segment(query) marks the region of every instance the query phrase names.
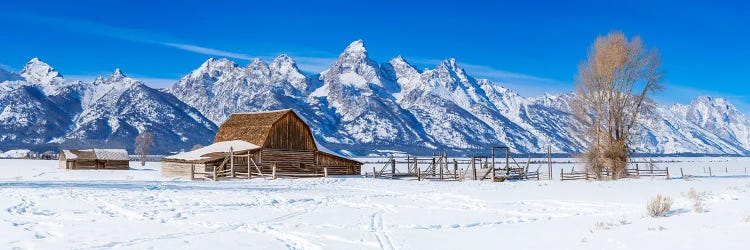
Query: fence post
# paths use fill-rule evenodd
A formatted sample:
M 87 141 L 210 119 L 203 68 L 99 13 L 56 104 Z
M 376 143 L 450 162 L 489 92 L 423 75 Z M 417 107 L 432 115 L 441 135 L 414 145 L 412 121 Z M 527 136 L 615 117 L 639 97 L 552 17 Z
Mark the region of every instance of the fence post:
M 728 167 L 725 167 L 725 173 L 728 173 Z
M 217 166 L 214 166 L 213 169 L 213 181 L 216 181 L 217 179 L 217 174 L 218 176 L 217 170 Z
M 328 175 L 327 167 L 325 167 L 323 168 L 324 172 L 324 177 L 326 177 L 327 179 Z
M 418 168 L 416 168 L 416 172 L 418 180 L 419 181 L 421 181 L 421 170 Z
M 669 179 L 669 169 L 670 168 L 666 167 L 666 179 Z
M 640 173 L 638 164 L 636 164 L 636 175 L 639 179 L 640 177 Z
M 234 164 L 234 160 L 233 147 L 230 147 L 230 167 L 231 177 L 233 178 L 237 177 L 235 175 Z
M 564 172 L 563 174 L 563 168 L 561 168 L 560 173 L 560 180 L 563 181 L 563 176 Z
M 396 170 L 395 165 L 396 167 L 395 162 L 395 158 L 392 158 L 391 161 L 391 178 L 395 178 L 395 172 Z
M 195 172 L 194 169 L 195 171 L 195 166 L 191 164 L 191 167 L 190 171 L 191 171 L 190 175 L 190 179 L 193 180 L 194 180 L 194 176 Z
M 373 174 L 372 172 L 373 178 L 374 178 L 378 177 L 376 175 L 376 169 L 377 168 L 373 167 Z
M 684 180 L 684 177 L 683 168 L 680 168 L 681 175 Z
M 709 176 L 712 176 L 712 170 L 710 166 L 708 168 L 709 172 Z
M 459 178 L 458 175 L 458 164 L 456 159 L 453 159 L 454 171 L 455 178 L 457 179 Z
M 275 180 L 277 176 L 276 175 L 276 170 L 277 166 L 275 162 L 272 167 L 272 180 Z

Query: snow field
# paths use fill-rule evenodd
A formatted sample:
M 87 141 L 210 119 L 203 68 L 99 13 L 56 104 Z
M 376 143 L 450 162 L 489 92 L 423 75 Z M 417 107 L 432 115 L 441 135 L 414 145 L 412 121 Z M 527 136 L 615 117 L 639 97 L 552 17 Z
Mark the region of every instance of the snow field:
M 610 249 L 615 248 L 638 249 L 674 248 L 683 249 L 745 249 L 750 241 L 750 178 L 737 176 L 696 177 L 689 180 L 635 179 L 607 182 L 561 181 L 526 181 L 498 183 L 473 181 L 456 182 L 388 180 L 354 177 L 303 179 L 204 181 L 187 181 L 161 178 L 159 163 L 149 163 L 143 168 L 132 162 L 130 171 L 102 170 L 67 171 L 57 168 L 57 161 L 0 160 L 0 247 L 11 249 L 96 249 L 117 247 L 143 249 L 248 248 L 257 249 L 488 249 L 509 248 L 534 249 Z M 740 167 L 748 161 L 743 158 L 693 158 L 693 162 L 669 163 L 670 167 L 682 167 L 692 173 L 702 173 L 704 164 L 723 164 Z M 672 197 L 674 203 L 668 217 L 654 218 L 646 216 L 645 203 L 658 193 Z M 689 192 L 693 187 L 705 211 L 698 212 Z

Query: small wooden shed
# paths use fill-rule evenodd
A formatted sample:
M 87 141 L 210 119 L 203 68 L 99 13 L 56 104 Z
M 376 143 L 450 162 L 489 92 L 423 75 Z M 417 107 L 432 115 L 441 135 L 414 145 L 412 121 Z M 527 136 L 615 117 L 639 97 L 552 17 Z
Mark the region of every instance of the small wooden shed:
M 63 169 L 101 169 L 124 170 L 128 170 L 130 158 L 126 150 L 122 149 L 81 149 L 79 150 L 62 150 L 59 155 L 59 166 Z
M 192 177 L 194 173 L 186 170 L 194 167 L 198 171 L 208 171 L 217 166 L 224 166 L 231 158 L 231 164 L 239 169 L 253 171 L 264 174 L 271 174 L 274 166 L 278 173 L 299 174 L 297 175 L 322 173 L 325 169 L 329 175 L 359 175 L 362 163 L 339 155 L 317 144 L 308 124 L 291 109 L 273 111 L 232 114 L 219 128 L 213 144 L 201 149 L 162 158 L 162 175 L 166 177 L 176 177 L 185 178 Z

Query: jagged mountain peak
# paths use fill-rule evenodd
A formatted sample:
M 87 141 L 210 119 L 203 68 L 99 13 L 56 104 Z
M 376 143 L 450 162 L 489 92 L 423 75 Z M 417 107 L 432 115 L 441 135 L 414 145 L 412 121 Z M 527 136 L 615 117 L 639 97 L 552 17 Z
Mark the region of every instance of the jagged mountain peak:
M 720 98 L 708 96 L 698 96 L 691 102 L 691 106 L 695 106 L 699 105 L 713 107 L 726 110 L 733 110 L 736 108 L 729 101 L 724 98 Z
M 400 55 L 398 55 L 398 56 L 390 60 L 389 63 L 395 66 L 398 65 L 408 68 L 413 69 L 419 72 L 419 71 L 415 66 L 410 63 L 404 58 Z
M 220 58 L 218 59 L 211 57 L 202 64 L 201 65 L 197 70 L 206 70 L 218 68 L 233 67 L 238 67 L 238 64 L 226 58 Z
M 127 77 L 123 74 L 123 73 L 120 68 L 116 68 L 109 76 L 108 78 L 112 79 L 113 80 L 117 80 L 122 79 Z
M 272 61 L 272 62 L 270 66 L 272 70 L 278 70 L 283 69 L 288 70 L 292 70 L 296 71 L 301 72 L 298 68 L 296 62 L 293 58 L 286 54 L 282 54 L 278 56 Z
M 221 58 L 217 59 L 212 57 L 202 63 L 198 68 L 194 70 L 183 78 L 188 78 L 197 79 L 206 76 L 211 77 L 215 77 L 226 74 L 239 68 L 239 65 L 235 62 L 225 58 Z
M 269 66 L 265 61 L 259 58 L 254 58 L 247 66 L 246 64 L 246 68 L 251 69 L 257 70 L 259 69 L 268 70 Z
M 62 74 L 61 74 L 48 64 L 35 57 L 30 60 L 22 69 L 20 72 L 20 75 L 25 78 L 28 82 L 45 85 L 46 84 L 59 84 L 64 82 Z
M 99 85 L 104 83 L 104 77 L 103 79 L 102 75 L 98 75 L 96 79 L 91 83 L 94 85 Z
M 438 69 L 442 68 L 450 71 L 458 73 L 465 74 L 464 70 L 461 68 L 456 59 L 451 57 L 440 62 L 439 66 L 438 64 Z
M 345 48 L 344 53 L 355 54 L 366 54 L 367 52 L 366 47 L 365 49 L 364 43 L 362 39 L 358 39 L 360 40 L 356 40 L 351 43 Z

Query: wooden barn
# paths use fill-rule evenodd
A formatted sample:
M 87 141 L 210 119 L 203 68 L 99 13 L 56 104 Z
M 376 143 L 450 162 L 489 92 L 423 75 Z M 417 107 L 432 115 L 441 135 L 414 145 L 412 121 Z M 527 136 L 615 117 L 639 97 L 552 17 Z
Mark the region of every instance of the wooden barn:
M 339 155 L 317 144 L 309 127 L 292 109 L 274 111 L 232 114 L 220 127 L 214 140 L 214 144 L 192 151 L 162 158 L 162 175 L 166 177 L 193 178 L 203 178 L 214 179 L 226 176 L 249 178 L 253 175 L 272 175 L 275 167 L 277 175 L 295 176 L 346 175 L 359 175 L 362 163 Z
M 126 150 L 122 149 L 83 149 L 81 150 L 62 150 L 59 155 L 59 166 L 63 169 L 101 169 L 124 170 L 128 170 L 130 158 Z

